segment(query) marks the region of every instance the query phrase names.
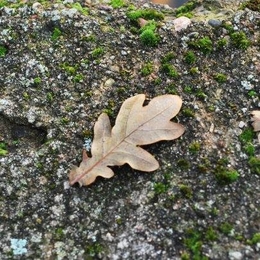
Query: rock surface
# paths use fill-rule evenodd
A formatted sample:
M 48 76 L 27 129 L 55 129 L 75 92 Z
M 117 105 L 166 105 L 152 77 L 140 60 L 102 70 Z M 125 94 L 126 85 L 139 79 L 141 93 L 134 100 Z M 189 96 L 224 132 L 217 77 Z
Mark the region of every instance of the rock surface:
M 240 5 L 246 1 L 217 1 L 201 0 L 189 11 L 191 24 L 177 32 L 174 28 L 174 22 L 180 12 L 168 7 L 152 4 L 147 1 L 128 1 L 125 6 L 117 8 L 110 5 L 110 1 L 79 1 L 68 0 L 33 3 L 25 1 L 2 1 L 0 7 L 0 226 L 0 259 L 259 259 L 260 247 L 260 180 L 260 147 L 250 121 L 250 111 L 260 109 L 260 33 L 260 13 Z M 100 179 L 88 187 L 68 186 L 68 174 L 72 165 L 79 165 L 83 145 L 89 149 L 94 123 L 101 112 L 106 111 L 113 122 L 123 101 L 136 93 L 145 93 L 148 98 L 168 93 L 180 95 L 183 100 L 183 108 L 176 119 L 186 127 L 185 135 L 175 141 L 163 142 L 147 147 L 160 163 L 160 169 L 152 173 L 143 173 L 135 171 L 126 166 L 115 168 L 116 176 L 108 180 Z M 154 46 L 149 46 L 142 42 L 137 23 L 131 22 L 127 14 L 134 8 L 152 8 L 164 14 L 164 19 L 157 22 L 156 32 L 160 41 Z

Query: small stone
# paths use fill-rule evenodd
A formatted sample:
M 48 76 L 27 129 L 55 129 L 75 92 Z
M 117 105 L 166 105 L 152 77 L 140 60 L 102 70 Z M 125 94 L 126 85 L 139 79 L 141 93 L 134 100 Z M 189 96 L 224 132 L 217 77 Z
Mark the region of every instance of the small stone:
M 243 128 L 246 124 L 242 121 L 240 121 L 238 126 L 239 128 Z
M 148 22 L 148 21 L 142 18 L 138 18 L 138 20 L 137 20 L 140 27 L 144 27 Z
M 6 99 L 0 99 L 0 112 L 5 111 L 9 108 L 13 106 L 11 105 L 13 105 L 11 101 Z
M 189 18 L 182 16 L 178 18 L 173 21 L 174 25 L 176 31 L 181 31 L 179 30 L 185 29 L 191 24 L 191 20 Z
M 121 240 L 118 244 L 117 247 L 117 248 L 122 249 L 130 247 L 129 246 L 129 244 L 126 239 Z
M 71 4 L 75 1 L 71 0 L 64 0 L 63 3 L 64 4 Z
M 208 22 L 209 25 L 215 28 L 217 28 L 221 26 L 222 22 L 219 20 L 214 19 L 210 19 Z
M 37 2 L 35 2 L 34 4 L 33 2 L 32 8 L 34 11 L 38 13 L 39 12 L 43 11 L 43 7 L 41 3 Z
M 241 260 L 243 257 L 242 253 L 237 251 L 229 251 L 228 255 L 230 260 Z
M 111 78 L 108 78 L 110 79 L 106 80 L 105 85 L 107 87 L 112 87 L 113 83 L 114 85 L 115 80 Z
M 110 242 L 114 240 L 114 238 L 111 234 L 111 233 L 108 232 L 105 237 L 106 237 L 106 239 Z
M 253 87 L 251 83 L 245 80 L 243 81 L 241 81 L 241 85 L 247 90 L 251 90 Z
M 114 72 L 119 72 L 120 70 L 119 66 L 115 65 L 111 65 L 113 66 L 110 66 L 110 70 Z

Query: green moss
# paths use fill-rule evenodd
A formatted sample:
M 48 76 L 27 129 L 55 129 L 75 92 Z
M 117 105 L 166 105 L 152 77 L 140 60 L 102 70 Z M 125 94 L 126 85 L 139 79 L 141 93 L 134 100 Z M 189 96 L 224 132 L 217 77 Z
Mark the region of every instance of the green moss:
M 185 159 L 179 159 L 177 162 L 177 166 L 182 169 L 185 170 L 189 169 L 190 168 L 190 164 L 189 161 L 188 161 Z
M 214 75 L 214 79 L 219 83 L 223 83 L 227 81 L 227 76 L 226 75 L 221 73 L 218 73 Z
M 247 93 L 249 97 L 254 98 L 258 96 L 258 93 L 256 91 L 252 90 L 251 90 Z
M 143 31 L 142 32 L 140 35 L 140 39 L 143 45 L 144 44 L 146 46 L 153 47 L 157 45 L 159 41 L 159 35 L 152 30 L 151 29 L 147 29 Z
M 165 90 L 167 94 L 171 94 L 175 95 L 179 93 L 178 92 L 175 84 L 173 83 L 171 83 L 165 87 Z
M 238 179 L 239 175 L 239 173 L 235 170 L 230 170 L 226 168 L 222 167 L 218 167 L 215 171 L 215 175 L 218 182 L 221 184 L 225 185 L 230 184 L 234 182 Z
M 240 241 L 244 241 L 244 236 L 241 234 L 237 234 L 233 237 L 237 240 Z
M 101 57 L 104 53 L 104 49 L 102 47 L 98 47 L 94 49 L 91 53 L 93 59 L 97 59 Z
M 198 165 L 198 168 L 199 172 L 204 173 L 208 172 L 209 168 L 207 165 L 201 163 L 201 164 Z
M 255 157 L 251 157 L 248 162 L 249 165 L 252 172 L 253 173 L 259 175 L 260 175 L 260 158 Z
M 104 108 L 102 112 L 107 114 L 107 115 L 112 117 L 114 114 L 115 103 L 114 100 L 109 100 L 108 103 L 107 107 L 105 109 Z
M 76 74 L 73 78 L 74 83 L 75 82 L 79 82 L 83 81 L 84 77 L 81 73 L 80 74 Z
M 235 32 L 230 35 L 230 36 L 232 44 L 236 47 L 242 49 L 246 49 L 250 46 L 250 42 L 247 38 L 247 37 L 244 32 Z
M 195 52 L 189 51 L 185 54 L 184 58 L 186 63 L 191 64 L 195 63 L 196 61 L 196 55 L 193 53 Z
M 77 2 L 72 4 L 71 3 L 71 7 L 76 9 L 77 10 L 82 14 L 86 16 L 87 14 L 88 16 L 88 9 L 84 7 L 84 9 L 79 2 Z
M 165 54 L 166 55 L 161 58 L 161 63 L 163 64 L 167 64 L 168 63 L 176 57 L 176 54 L 173 52 L 169 52 Z
M 182 111 L 183 115 L 187 117 L 195 117 L 195 114 L 193 110 L 189 108 L 183 108 Z
M 215 217 L 219 215 L 220 212 L 218 208 L 214 207 L 210 210 L 210 214 Z
M 125 93 L 126 93 L 127 89 L 126 87 L 118 87 L 116 90 L 117 94 L 120 94 L 118 95 Z
M 0 142 L 0 156 L 4 156 L 8 154 L 7 147 L 6 143 L 4 142 Z
M 227 235 L 230 234 L 233 228 L 233 227 L 230 223 L 226 222 L 222 223 L 220 226 L 220 230 L 223 234 Z
M 193 90 L 191 86 L 185 86 L 183 90 L 185 92 L 183 93 L 190 94 L 194 91 Z
M 170 187 L 166 184 L 159 182 L 158 183 L 154 183 L 153 188 L 154 191 L 156 195 L 157 195 L 167 192 L 167 191 L 169 188 Z
M 62 228 L 57 228 L 54 233 L 54 239 L 57 240 L 62 240 L 66 237 L 65 236 L 64 232 Z
M 165 19 L 163 13 L 157 11 L 153 9 L 139 9 L 137 10 L 128 12 L 127 15 L 128 18 L 132 21 L 136 22 L 138 18 L 142 18 L 148 20 L 154 20 L 156 21 Z
M 30 101 L 31 96 L 26 92 L 23 92 L 23 98 L 28 101 L 29 99 Z
M 191 251 L 191 259 L 196 260 L 204 260 L 208 259 L 207 257 L 203 255 L 202 250 L 203 240 L 202 242 L 202 237 L 201 233 L 193 229 L 190 229 L 186 231 L 187 234 L 185 240 L 184 238 L 184 243 L 187 248 Z
M 54 93 L 50 92 L 47 92 L 46 96 L 46 100 L 50 103 L 52 103 L 54 99 Z
M 69 123 L 69 118 L 66 117 L 62 117 L 60 120 L 61 124 L 65 125 Z
M 240 134 L 239 139 L 242 144 L 252 143 L 255 136 L 255 133 L 252 128 L 247 128 Z
M 193 194 L 192 189 L 188 186 L 184 184 L 180 184 L 179 187 L 180 190 L 183 196 L 188 199 L 191 199 Z
M 219 48 L 220 49 L 225 47 L 226 45 L 227 47 L 227 39 L 224 38 L 217 41 L 217 48 Z
M 193 41 L 192 41 L 188 43 L 189 45 L 190 46 L 200 50 L 201 51 L 205 54 L 208 54 L 212 52 L 213 50 L 213 45 L 211 39 L 207 36 L 205 37 L 204 37 L 200 39 Z
M 122 225 L 123 224 L 123 220 L 122 217 L 118 216 L 119 217 L 116 217 L 115 221 L 117 225 Z
M 227 22 L 223 22 L 222 25 L 223 28 L 227 30 L 229 34 L 233 33 L 235 31 L 233 26 L 231 26 L 233 25 Z
M 198 40 L 197 43 L 198 48 L 205 54 L 208 54 L 212 52 L 213 48 L 212 42 L 208 36 L 207 36 L 203 38 Z
M 99 243 L 96 242 L 96 243 L 87 244 L 86 249 L 85 247 L 85 251 L 87 258 L 84 259 L 99 259 L 99 258 L 98 255 L 99 254 L 103 252 L 104 251 L 104 247 Z M 92 258 L 94 257 L 98 257 L 98 258 Z
M 199 71 L 198 67 L 193 67 L 190 69 L 190 73 L 194 75 L 199 73 Z
M 7 6 L 8 2 L 5 0 L 0 0 L 0 8 L 6 6 Z
M 157 23 L 154 21 L 148 21 L 144 26 L 140 28 L 139 33 L 141 33 L 146 30 L 150 30 L 155 31 L 157 27 Z
M 177 17 L 184 16 L 189 17 L 189 19 L 192 15 L 191 11 L 195 9 L 197 5 L 196 2 L 197 1 L 189 1 L 189 2 L 176 9 L 176 15 Z
M 251 245 L 257 245 L 255 244 L 260 243 L 260 233 L 255 233 L 252 238 L 253 239 L 246 241 Z
M 156 32 L 157 27 L 157 23 L 153 20 L 154 21 L 148 21 L 146 25 L 137 30 L 134 28 L 132 29 L 132 33 L 137 33 L 141 36 L 139 36 L 142 43 L 147 46 L 152 47 L 156 46 L 159 42 L 160 39 L 158 34 Z
M 34 77 L 34 83 L 35 85 L 39 85 L 41 82 L 42 81 L 40 77 L 36 77 L 35 79 Z
M 187 252 L 183 252 L 181 255 L 181 260 L 190 260 L 191 258 L 189 253 Z
M 214 112 L 215 110 L 215 106 L 213 104 L 209 104 L 206 108 L 207 112 Z
M 81 39 L 82 41 L 91 42 L 96 42 L 97 40 L 96 36 L 94 34 L 90 34 L 92 35 L 82 37 Z
M 125 6 L 125 1 L 123 0 L 111 0 L 110 3 L 110 5 L 114 8 L 120 8 L 124 6 Z
M 193 141 L 189 146 L 189 150 L 190 152 L 195 154 L 196 153 L 200 150 L 201 146 L 199 142 L 195 141 Z
M 41 170 L 45 169 L 44 168 L 43 162 L 42 164 L 39 160 L 35 165 L 37 169 Z
M 141 75 L 143 76 L 147 76 L 151 74 L 153 72 L 154 68 L 153 64 L 151 62 L 147 62 L 149 63 L 144 64 L 141 70 Z
M 156 78 L 153 82 L 155 86 L 157 86 L 161 84 L 162 83 L 162 79 L 158 78 Z
M 67 75 L 72 76 L 76 74 L 78 67 L 78 65 L 72 66 L 70 65 L 66 62 L 60 65 L 60 67 L 65 71 Z
M 215 231 L 213 227 L 209 227 L 206 231 L 205 235 L 205 239 L 208 241 L 216 241 L 218 237 L 218 235 L 216 231 Z
M 0 45 L 0 57 L 4 57 L 6 55 L 7 51 L 7 49 L 2 45 Z
M 253 144 L 251 143 L 247 143 L 243 148 L 243 149 L 246 153 L 247 155 L 251 157 L 254 156 L 255 152 L 255 148 Z
M 61 37 L 62 33 L 59 28 L 54 28 L 51 38 L 52 41 L 56 41 Z
M 173 78 L 177 78 L 179 75 L 177 71 L 174 66 L 169 63 L 163 63 L 160 68 L 161 71 L 167 75 Z

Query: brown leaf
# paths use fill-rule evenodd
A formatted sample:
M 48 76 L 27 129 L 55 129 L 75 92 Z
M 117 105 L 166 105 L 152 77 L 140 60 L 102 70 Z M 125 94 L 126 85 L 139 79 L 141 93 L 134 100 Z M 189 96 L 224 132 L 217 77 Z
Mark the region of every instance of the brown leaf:
M 252 127 L 253 125 L 254 131 L 260 131 L 260 111 L 254 110 L 256 111 L 252 111 L 251 113 L 253 116 L 252 121 L 253 119 Z
M 176 139 L 184 133 L 184 127 L 180 124 L 169 121 L 179 112 L 182 102 L 179 96 L 173 95 L 164 95 L 156 97 L 150 101 L 149 105 L 143 106 L 145 94 L 139 94 L 126 100 L 122 105 L 116 120 L 115 125 L 112 130 L 108 116 L 104 113 L 100 115 L 94 127 L 94 139 L 91 149 L 92 157 L 88 158 L 86 152 L 83 150 L 83 159 L 79 167 L 74 166 L 69 174 L 70 186 L 77 182 L 81 185 L 88 185 L 94 182 L 97 176 L 101 176 L 105 178 L 110 178 L 114 175 L 113 170 L 107 166 L 119 166 L 126 163 L 135 169 L 148 172 L 156 170 L 159 166 L 157 160 L 149 153 L 139 146 L 149 144 L 163 140 L 169 140 Z

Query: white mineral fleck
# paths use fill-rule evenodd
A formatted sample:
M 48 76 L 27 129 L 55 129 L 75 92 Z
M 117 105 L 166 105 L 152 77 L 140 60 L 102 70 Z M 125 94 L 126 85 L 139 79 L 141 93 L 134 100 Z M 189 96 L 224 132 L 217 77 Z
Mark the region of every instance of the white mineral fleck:
M 13 104 L 10 100 L 4 99 L 0 99 L 0 112 L 4 111 L 12 106 Z
M 129 244 L 126 239 L 124 239 L 118 243 L 117 247 L 120 249 L 128 248 L 129 246 Z
M 237 251 L 229 251 L 228 256 L 229 254 L 229 259 L 232 260 L 239 260 L 243 258 L 243 256 L 241 252 Z
M 246 125 L 245 122 L 241 121 L 240 120 L 238 127 L 241 128 L 242 128 Z
M 243 81 L 241 81 L 241 85 L 247 90 L 251 90 L 253 87 L 251 83 L 245 80 Z
M 27 114 L 27 118 L 29 123 L 34 123 L 36 119 L 36 112 L 34 107 L 31 107 L 28 112 Z

